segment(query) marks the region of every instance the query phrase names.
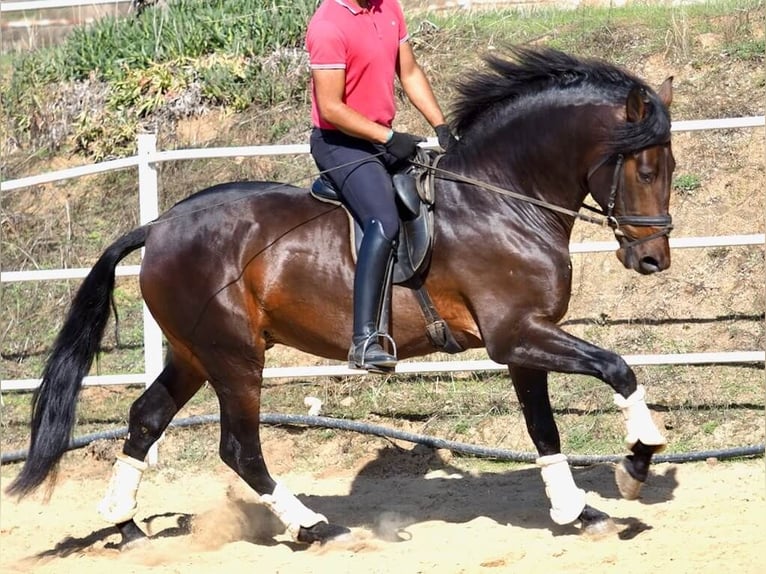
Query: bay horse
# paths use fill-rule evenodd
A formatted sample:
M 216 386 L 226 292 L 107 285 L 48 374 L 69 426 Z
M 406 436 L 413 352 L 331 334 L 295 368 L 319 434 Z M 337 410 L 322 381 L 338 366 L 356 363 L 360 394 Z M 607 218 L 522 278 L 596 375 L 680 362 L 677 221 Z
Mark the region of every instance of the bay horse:
M 536 451 L 554 523 L 580 525 L 583 530 L 599 529 L 611 519 L 586 503 L 586 493 L 575 485 L 554 418 L 548 392 L 549 371 L 592 375 L 608 384 L 626 420 L 629 454 L 615 469 L 622 496 L 634 499 L 647 477 L 652 456 L 666 444 L 646 405 L 645 390 L 621 356 L 566 333 L 557 325 L 567 311 L 571 293 L 570 234 L 588 194 L 596 202 L 618 241 L 616 255 L 624 267 L 646 275 L 669 268 L 670 194 L 673 169 L 669 107 L 672 99 L 672 76 L 655 91 L 642 80 L 614 65 L 545 48 L 515 47 L 500 55 L 485 56 L 485 66 L 458 83 L 451 119 L 461 141 L 441 158 L 435 179 L 434 236 L 431 259 L 423 282 L 461 349 L 485 347 L 490 359 L 506 365 Z M 149 450 L 179 410 L 208 380 L 220 403 L 220 456 L 280 519 L 296 540 L 306 543 L 323 542 L 349 531 L 310 509 L 268 473 L 259 438 L 260 395 L 266 350 L 278 343 L 320 356 L 344 362 L 350 337 L 354 266 L 345 211 L 312 198 L 306 189 L 274 182 L 231 182 L 207 188 L 176 204 L 154 221 L 126 233 L 104 251 L 76 293 L 34 396 L 29 456 L 8 492 L 22 497 L 42 484 L 56 467 L 66 449 L 74 426 L 78 393 L 98 348 L 109 316 L 116 264 L 132 251 L 146 247 L 139 278 L 143 298 L 168 340 L 165 369 L 130 407 L 129 432 L 99 511 L 121 531 L 123 544 L 145 536 L 135 522 L 137 492 Z M 390 323 L 400 359 L 433 353 L 413 290 L 399 285 L 393 288 Z

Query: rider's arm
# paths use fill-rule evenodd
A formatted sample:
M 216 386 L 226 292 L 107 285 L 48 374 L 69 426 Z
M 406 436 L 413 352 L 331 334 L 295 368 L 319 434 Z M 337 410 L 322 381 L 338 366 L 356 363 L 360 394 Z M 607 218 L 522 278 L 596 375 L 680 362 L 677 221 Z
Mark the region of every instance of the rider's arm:
M 339 130 L 347 134 L 377 143 L 385 143 L 390 135 L 390 128 L 379 124 L 367 118 L 347 105 L 343 100 L 345 85 L 345 69 L 315 69 L 311 71 L 314 89 L 315 98 L 320 116 Z
M 409 99 L 433 128 L 445 123 L 445 118 L 434 94 L 430 83 L 416 59 L 409 41 L 400 43 L 397 73 L 405 93 Z

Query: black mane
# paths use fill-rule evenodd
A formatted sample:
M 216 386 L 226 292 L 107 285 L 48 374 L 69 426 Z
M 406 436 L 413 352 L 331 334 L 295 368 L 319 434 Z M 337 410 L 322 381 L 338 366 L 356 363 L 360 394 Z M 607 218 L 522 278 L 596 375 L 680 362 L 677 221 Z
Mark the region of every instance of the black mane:
M 670 136 L 670 117 L 667 109 L 652 89 L 637 77 L 614 65 L 600 60 L 579 58 L 551 48 L 517 47 L 508 48 L 509 57 L 492 54 L 485 56 L 486 69 L 458 83 L 457 88 L 459 95 L 451 108 L 451 122 L 454 129 L 467 143 L 471 141 L 473 132 L 479 134 L 491 126 L 498 126 L 503 116 L 510 113 L 523 114 L 525 109 L 541 105 L 616 104 L 624 103 L 630 90 L 637 86 L 643 90 L 650 103 L 648 115 L 642 122 L 618 124 L 604 144 L 612 152 L 629 152 L 668 141 Z

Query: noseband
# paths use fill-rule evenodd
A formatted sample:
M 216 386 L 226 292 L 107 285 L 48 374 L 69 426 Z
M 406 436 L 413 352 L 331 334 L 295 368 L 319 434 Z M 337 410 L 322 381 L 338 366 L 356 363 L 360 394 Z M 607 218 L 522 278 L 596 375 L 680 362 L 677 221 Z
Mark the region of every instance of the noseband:
M 624 188 L 624 154 L 617 154 L 606 211 L 584 204 L 585 208 L 602 215 L 606 218 L 606 223 L 613 231 L 616 237 L 623 237 L 628 241 L 622 246 L 627 249 L 662 236 L 669 235 L 673 228 L 671 215 L 614 215 L 614 208 L 618 196 Z M 647 236 L 637 238 L 626 233 L 622 226 L 645 227 L 661 227 L 658 231 Z M 614 156 L 607 156 L 589 171 L 587 176 L 588 182 L 592 175 Z

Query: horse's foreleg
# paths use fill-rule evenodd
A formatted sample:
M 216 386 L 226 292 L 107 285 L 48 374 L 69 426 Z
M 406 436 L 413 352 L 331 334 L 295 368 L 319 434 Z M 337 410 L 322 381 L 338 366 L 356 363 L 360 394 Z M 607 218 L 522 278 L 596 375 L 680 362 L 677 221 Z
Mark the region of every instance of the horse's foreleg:
M 590 532 L 603 530 L 605 525 L 612 523 L 607 515 L 587 505 L 585 499 L 585 492 L 576 486 L 566 455 L 561 453 L 559 432 L 553 416 L 549 397 L 547 380 L 548 372 L 516 366 L 509 366 L 509 370 L 517 396 L 523 412 L 528 432 L 540 456 L 536 462 L 541 471 L 546 493 L 551 503 L 550 516 L 555 523 L 563 525 L 580 520 L 583 530 Z
M 624 416 L 627 429 L 625 440 L 628 447 L 633 453 L 622 461 L 617 467 L 615 473 L 616 481 L 621 494 L 625 499 L 634 499 L 638 498 L 642 484 L 646 481 L 652 456 L 663 449 L 666 444 L 666 440 L 654 422 L 645 400 L 646 393 L 643 385 L 638 385 L 636 389 L 630 396 L 626 397 L 618 393 L 614 395 L 615 404 L 622 410 Z
M 528 325 L 524 335 L 525 345 L 515 346 L 507 362 L 527 365 L 543 370 L 590 375 L 598 378 L 610 385 L 615 392 L 615 402 L 622 410 L 625 417 L 627 429 L 626 441 L 632 453 L 616 469 L 616 480 L 621 493 L 626 498 L 633 499 L 638 497 L 641 485 L 646 480 L 652 455 L 665 447 L 666 440 L 652 419 L 645 401 L 645 390 L 637 384 L 634 372 L 620 356 L 571 335 L 552 324 L 535 322 Z
M 237 381 L 229 377 L 224 384 L 213 384 L 218 392 L 222 385 L 226 386 L 225 392 L 219 392 L 221 407 L 221 431 L 220 454 L 223 461 L 248 483 L 260 497 L 262 503 L 274 513 L 295 540 L 304 543 L 324 542 L 348 533 L 348 528 L 328 523 L 325 517 L 304 505 L 289 489 L 285 484 L 275 481 L 268 471 L 262 452 L 259 433 L 260 384 L 255 384 L 251 381 Z
M 106 493 L 99 506 L 99 512 L 105 520 L 116 525 L 122 536 L 120 546 L 125 546 L 145 537 L 144 533 L 135 523 L 133 519 L 137 511 L 137 494 L 143 473 L 147 467 L 144 460 L 150 448 L 161 436 L 176 413 L 199 389 L 204 382 L 204 378 L 188 369 L 182 368 L 170 359 L 162 373 L 131 406 L 129 420 L 129 435 L 124 444 L 122 454 L 118 455 L 113 467 L 111 479 Z

